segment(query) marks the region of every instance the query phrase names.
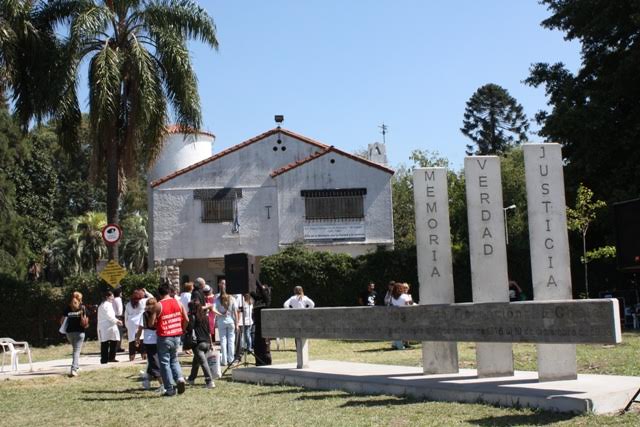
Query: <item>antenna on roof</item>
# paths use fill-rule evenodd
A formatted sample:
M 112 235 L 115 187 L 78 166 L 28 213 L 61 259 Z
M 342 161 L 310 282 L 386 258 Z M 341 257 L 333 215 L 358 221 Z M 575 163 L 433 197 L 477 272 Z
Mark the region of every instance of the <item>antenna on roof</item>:
M 388 128 L 388 126 L 384 124 L 384 122 L 383 121 L 382 125 L 378 126 L 381 130 L 380 134 L 381 133 L 382 134 L 383 144 L 386 144 L 386 135 Z
M 284 115 L 276 115 L 275 114 L 274 119 L 277 124 L 277 127 L 280 128 L 282 123 L 283 123 L 284 119 Z

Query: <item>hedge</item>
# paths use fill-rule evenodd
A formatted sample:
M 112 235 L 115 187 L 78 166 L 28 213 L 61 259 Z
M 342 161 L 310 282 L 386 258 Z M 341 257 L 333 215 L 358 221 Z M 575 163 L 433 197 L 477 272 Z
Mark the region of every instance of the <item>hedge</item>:
M 90 326 L 87 330 L 88 338 L 96 338 L 96 307 L 100 303 L 102 292 L 110 287 L 95 274 L 85 274 L 67 277 L 61 286 L 46 282 L 29 282 L 17 279 L 11 275 L 0 274 L 0 299 L 3 307 L 0 311 L 0 336 L 10 337 L 19 340 L 25 340 L 35 345 L 46 345 L 58 343 L 64 340 L 64 336 L 58 333 L 60 319 L 65 305 L 73 291 L 80 291 L 83 295 L 83 301 L 89 309 L 91 320 Z M 121 283 L 124 295 L 129 295 L 134 288 L 143 287 L 152 293 L 156 293 L 159 282 L 159 278 L 156 273 L 138 274 L 132 274 L 125 277 Z

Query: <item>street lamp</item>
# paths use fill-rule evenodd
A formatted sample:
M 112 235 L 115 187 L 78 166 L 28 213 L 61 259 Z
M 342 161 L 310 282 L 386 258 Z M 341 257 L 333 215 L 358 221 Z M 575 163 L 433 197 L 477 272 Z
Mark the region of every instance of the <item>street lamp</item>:
M 508 234 L 507 215 L 507 211 L 509 210 L 516 209 L 516 205 L 512 203 L 512 205 L 503 208 L 504 226 L 505 236 L 505 240 L 507 246 L 509 243 Z

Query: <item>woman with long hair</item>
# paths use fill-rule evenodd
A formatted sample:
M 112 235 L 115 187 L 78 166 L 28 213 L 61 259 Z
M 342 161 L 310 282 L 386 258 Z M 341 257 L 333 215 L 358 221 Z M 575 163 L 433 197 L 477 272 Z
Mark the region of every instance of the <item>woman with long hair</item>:
M 157 342 L 156 327 L 157 315 L 156 311 L 157 299 L 150 297 L 146 302 L 145 310 L 142 316 L 141 321 L 136 334 L 136 343 L 140 346 L 141 337 L 145 352 L 147 356 L 147 369 L 143 379 L 143 386 L 146 390 L 150 388 L 150 382 L 151 378 L 159 380 L 160 386 L 159 391 L 162 395 L 165 391 L 162 382 L 157 351 Z
M 67 339 L 72 346 L 72 361 L 69 376 L 74 377 L 78 375 L 79 365 L 79 360 L 83 343 L 85 338 L 85 330 L 88 325 L 88 313 L 82 301 L 83 296 L 80 292 L 74 291 L 63 313 L 64 318 L 62 322 L 66 321 L 66 335 Z
M 194 332 L 196 345 L 193 349 L 193 355 L 192 366 L 188 381 L 189 385 L 194 385 L 200 366 L 202 368 L 205 379 L 206 388 L 213 388 L 215 387 L 207 359 L 206 354 L 212 346 L 211 336 L 209 326 L 209 319 L 202 306 L 198 300 L 194 300 L 189 303 L 189 325 L 187 328 L 187 333 Z
M 409 305 L 414 305 L 410 295 L 408 293 L 409 285 L 406 283 L 402 283 L 396 282 L 393 288 L 391 298 L 391 306 L 398 307 L 403 307 Z M 405 344 L 402 340 L 392 341 L 392 347 L 395 349 L 401 350 L 405 348 Z
M 314 308 L 315 304 L 310 298 L 304 295 L 304 291 L 302 286 L 294 286 L 294 295 L 284 302 L 283 307 L 286 308 Z
M 233 363 L 235 356 L 235 332 L 238 327 L 237 310 L 236 302 L 232 295 L 227 294 L 223 287 L 219 298 L 215 300 L 214 310 L 216 317 L 215 321 L 218 331 L 221 349 L 221 355 L 220 366 Z
M 117 362 L 116 357 L 116 348 L 120 340 L 119 326 L 122 326 L 122 321 L 117 318 L 113 307 L 114 295 L 112 291 L 106 291 L 103 296 L 103 300 L 98 309 L 97 317 L 98 321 L 97 330 L 98 328 L 98 337 L 101 344 L 101 364 L 105 364 L 109 362 Z

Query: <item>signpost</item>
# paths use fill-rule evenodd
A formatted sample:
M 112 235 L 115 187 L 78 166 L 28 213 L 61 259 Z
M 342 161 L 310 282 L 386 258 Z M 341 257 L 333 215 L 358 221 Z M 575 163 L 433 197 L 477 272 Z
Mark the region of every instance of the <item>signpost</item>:
M 101 278 L 114 288 L 118 287 L 120 281 L 127 275 L 127 270 L 123 267 L 118 264 L 115 260 L 111 260 L 106 266 L 103 271 L 99 274 Z

